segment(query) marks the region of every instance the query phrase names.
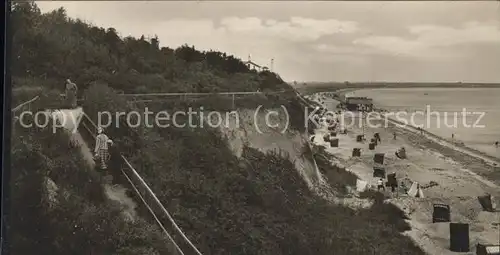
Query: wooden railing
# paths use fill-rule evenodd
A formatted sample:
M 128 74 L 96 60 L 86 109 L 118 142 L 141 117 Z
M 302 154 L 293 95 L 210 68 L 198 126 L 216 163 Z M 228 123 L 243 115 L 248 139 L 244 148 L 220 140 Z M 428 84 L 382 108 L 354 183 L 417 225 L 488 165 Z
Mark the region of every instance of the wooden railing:
M 12 115 L 12 120 L 14 124 L 18 121 L 17 112 L 25 107 L 28 107 L 28 110 L 31 111 L 31 104 L 40 98 L 37 96 L 33 98 L 20 104 L 17 106 L 11 109 Z
M 277 94 L 287 92 L 285 91 L 261 92 L 257 91 L 251 91 L 249 92 L 227 92 L 205 93 L 157 93 L 135 94 L 122 94 L 119 96 L 132 97 L 141 97 L 160 96 L 201 96 L 222 95 L 246 95 L 267 94 Z
M 30 110 L 31 103 L 37 100 L 38 98 L 39 100 L 39 96 L 37 96 L 27 101 L 22 103 L 19 105 L 11 109 L 13 110 L 10 110 L 14 113 L 21 109 L 22 107 L 27 106 L 28 106 Z
M 200 251 L 195 246 L 176 223 L 171 215 L 148 185 L 131 164 L 120 152 L 121 167 L 120 171 L 140 199 L 142 203 L 148 210 L 157 223 L 168 238 L 178 254 L 182 255 L 186 254 L 184 251 L 188 250 L 192 251 L 187 254 L 191 254 L 202 255 Z M 97 134 L 97 126 L 85 113 L 79 126 L 92 136 L 91 137 L 95 138 Z M 175 240 L 175 237 L 183 242 L 183 248 L 180 247 Z M 165 221 L 169 221 L 171 227 L 166 227 Z M 171 234 L 171 232 L 177 233 L 174 238 Z M 169 228 L 170 232 L 167 230 Z

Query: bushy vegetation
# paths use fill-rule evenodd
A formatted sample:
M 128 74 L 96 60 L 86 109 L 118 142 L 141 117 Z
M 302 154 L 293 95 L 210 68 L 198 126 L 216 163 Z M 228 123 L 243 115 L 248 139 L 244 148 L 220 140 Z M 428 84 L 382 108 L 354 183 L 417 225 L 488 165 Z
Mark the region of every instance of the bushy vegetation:
M 400 231 L 409 230 L 397 208 L 387 204 L 379 203 L 367 210 L 355 211 L 345 207 L 328 204 L 310 191 L 290 160 L 277 153 L 262 153 L 254 149 L 245 147 L 241 159 L 236 158 L 228 148 L 226 140 L 216 130 L 206 129 L 187 129 L 171 128 L 145 129 L 141 127 L 134 130 L 143 134 L 142 142 L 135 152 L 129 154 L 132 163 L 156 192 L 161 201 L 169 207 L 179 225 L 203 253 L 218 254 L 329 254 L 333 251 L 337 254 L 364 254 L 376 251 L 385 254 L 422 254 L 418 248 L 408 239 L 399 235 Z M 355 177 L 341 168 L 329 173 L 333 168 L 324 161 L 320 161 L 319 166 L 339 189 L 346 187 L 339 181 L 344 180 L 347 184 L 355 184 Z M 112 90 L 100 88 L 102 93 L 95 93 L 88 104 L 99 107 L 106 107 L 104 103 L 100 106 L 92 102 L 111 102 L 110 98 L 120 98 Z M 367 246 L 366 243 L 380 243 L 376 246 Z
M 368 210 L 356 211 L 324 201 L 313 194 L 288 158 L 276 153 L 263 153 L 246 146 L 240 159 L 229 150 L 227 140 L 216 130 L 208 128 L 148 128 L 144 126 L 129 128 L 115 123 L 106 131 L 171 212 L 181 228 L 203 254 L 399 254 L 423 254 L 412 242 L 400 235 L 401 221 L 388 205 L 380 204 Z M 279 95 L 269 94 L 247 98 L 239 107 L 254 107 L 257 103 L 272 107 L 283 104 L 289 109 L 295 129 L 303 132 L 304 120 L 303 107 L 295 98 L 294 92 L 275 73 L 250 71 L 241 60 L 220 52 L 201 52 L 187 45 L 174 49 L 159 46 L 158 38 L 120 38 L 114 28 L 103 29 L 66 17 L 63 9 L 42 15 L 33 3 L 16 3 L 13 12 L 14 40 L 12 73 L 16 96 L 28 98 L 43 91 L 52 93 L 53 99 L 61 92 L 65 79 L 69 78 L 78 83 L 85 112 L 95 121 L 99 111 L 120 112 L 143 109 L 146 105 L 126 100 L 119 93 L 251 91 L 288 91 Z M 12 200 L 11 229 L 11 250 L 23 254 L 169 254 L 165 239 L 145 214 L 140 213 L 144 219 L 128 224 L 119 215 L 121 210 L 103 198 L 101 175 L 86 168 L 78 151 L 67 149 L 67 137 L 60 133 L 54 138 L 40 131 L 24 130 L 14 134 L 12 169 L 13 173 Z M 60 187 L 61 198 L 53 210 L 42 205 L 45 176 L 51 177 Z M 175 100 L 167 103 L 158 102 L 147 105 L 152 109 L 183 109 L 195 103 L 187 100 Z M 230 110 L 231 101 L 211 96 L 202 101 L 204 106 L 219 110 Z M 54 108 L 61 103 L 45 96 L 35 108 Z M 328 177 L 335 181 L 337 172 Z
M 98 80 L 126 93 L 157 92 L 213 92 L 236 91 L 267 91 L 290 90 L 289 86 L 282 81 L 276 74 L 266 71 L 258 73 L 249 69 L 241 60 L 225 53 L 211 51 L 201 52 L 187 45 L 174 49 L 159 46 L 158 38 L 147 39 L 143 36 L 139 38 L 128 37 L 121 39 L 114 28 L 106 29 L 92 26 L 81 21 L 68 18 L 63 8 L 43 15 L 34 3 L 15 3 L 11 16 L 13 31 L 13 41 L 11 73 L 16 79 L 15 86 L 23 85 L 28 78 L 32 84 L 42 83 L 52 88 L 63 88 L 65 79 L 70 78 L 83 90 Z
M 68 148 L 69 136 L 62 132 L 53 133 L 50 125 L 44 129 L 20 127 L 18 122 L 14 127 L 11 151 L 10 213 L 8 228 L 10 234 L 8 239 L 10 254 L 158 254 L 170 254 L 165 237 L 157 230 L 156 226 L 139 219 L 134 222 L 127 222 L 121 213 L 121 208 L 105 198 L 101 176 L 87 166 L 77 148 Z M 48 183 L 49 179 L 56 184 L 56 189 Z

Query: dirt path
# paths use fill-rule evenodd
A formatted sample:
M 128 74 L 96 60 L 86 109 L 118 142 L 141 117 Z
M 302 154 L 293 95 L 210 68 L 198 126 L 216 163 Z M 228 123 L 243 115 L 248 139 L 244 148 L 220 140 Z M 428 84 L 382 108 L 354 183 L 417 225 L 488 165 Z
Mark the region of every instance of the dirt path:
M 65 118 L 71 121 L 66 121 L 64 127 L 68 133 L 72 144 L 77 145 L 80 149 L 81 154 L 86 162 L 89 169 L 95 169 L 95 163 L 92 151 L 81 135 L 78 131 L 74 132 L 75 127 L 79 124 L 70 120 L 78 120 L 80 116 L 84 112 L 80 109 L 82 108 L 78 108 L 74 110 L 61 110 L 56 113 L 57 118 Z M 109 183 L 104 184 L 105 193 L 109 199 L 118 203 L 122 206 L 123 210 L 124 217 L 132 222 L 137 216 L 136 209 L 137 205 L 126 193 L 127 189 L 121 185 L 113 185 Z

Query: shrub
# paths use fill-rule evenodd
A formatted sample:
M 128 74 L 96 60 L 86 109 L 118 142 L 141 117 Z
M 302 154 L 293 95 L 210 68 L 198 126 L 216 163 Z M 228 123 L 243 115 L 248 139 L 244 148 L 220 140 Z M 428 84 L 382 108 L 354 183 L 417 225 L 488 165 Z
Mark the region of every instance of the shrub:
M 264 153 L 245 147 L 242 159 L 236 158 L 228 148 L 226 139 L 213 129 L 127 127 L 114 118 L 106 132 L 137 169 L 165 205 L 173 212 L 173 216 L 189 238 L 205 254 L 361 254 L 422 254 L 411 242 L 399 234 L 398 212 L 381 204 L 369 210 L 355 211 L 348 208 L 329 204 L 313 195 L 289 159 L 278 153 Z M 252 91 L 259 89 L 264 92 L 287 91 L 279 94 L 269 93 L 238 99 L 236 107 L 253 109 L 260 104 L 267 108 L 285 106 L 291 117 L 291 126 L 302 133 L 305 127 L 304 108 L 288 85 L 275 73 L 250 71 L 241 60 L 220 52 L 201 52 L 187 45 L 174 50 L 159 46 L 158 38 L 120 38 L 114 28 L 98 28 L 67 17 L 64 8 L 42 15 L 34 3 L 15 3 L 12 13 L 14 31 L 12 73 L 20 87 L 35 87 L 39 80 L 43 91 L 51 92 L 36 104 L 36 109 L 61 108 L 59 82 L 69 77 L 76 82 L 84 98 L 83 109 L 97 123 L 99 112 L 129 112 L 145 106 L 125 99 L 120 93 Z M 15 130 L 12 167 L 13 173 L 12 206 L 16 213 L 11 213 L 12 250 L 19 254 L 171 254 L 164 238 L 149 220 L 139 220 L 134 223 L 124 222 L 119 207 L 103 199 L 100 176 L 90 173 L 78 153 L 64 147 L 67 141 L 63 134 L 30 133 L 26 130 Z M 201 104 L 211 109 L 225 111 L 233 108 L 229 97 L 211 96 L 195 104 L 189 100 L 177 100 L 151 105 L 159 109 L 180 109 Z M 45 177 L 52 177 L 59 186 L 59 206 L 50 211 L 42 202 L 45 196 L 43 181 Z M 330 169 L 323 161 L 323 171 L 344 175 L 337 169 Z M 350 183 L 351 177 L 341 177 Z

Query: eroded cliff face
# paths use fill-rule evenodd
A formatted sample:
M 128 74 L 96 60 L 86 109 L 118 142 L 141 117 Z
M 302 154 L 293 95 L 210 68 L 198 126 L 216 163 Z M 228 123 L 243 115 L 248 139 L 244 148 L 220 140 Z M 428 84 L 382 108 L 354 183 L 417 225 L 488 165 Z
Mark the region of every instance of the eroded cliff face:
M 267 114 L 271 112 L 279 112 L 283 109 L 270 109 L 266 110 L 262 110 L 256 114 L 253 110 L 239 110 L 237 114 L 235 113 L 224 115 L 220 130 L 228 139 L 230 148 L 236 156 L 241 157 L 243 149 L 245 145 L 263 152 L 275 151 L 289 157 L 294 164 L 299 173 L 311 189 L 327 199 L 333 197 L 332 193 L 322 176 L 313 158 L 309 143 L 308 142 L 309 138 L 307 134 L 302 134 L 289 128 L 285 128 L 289 122 L 284 114 L 279 115 L 275 114 Z
M 311 148 L 309 142 L 310 138 L 309 135 L 300 133 L 289 128 L 284 128 L 289 122 L 283 113 L 281 117 L 275 114 L 266 114 L 270 112 L 283 111 L 280 109 L 262 110 L 257 114 L 251 110 L 239 110 L 238 113 L 227 114 L 222 116 L 222 123 L 220 127 L 221 132 L 227 136 L 230 148 L 236 156 L 241 157 L 243 149 L 245 145 L 263 152 L 273 151 L 280 152 L 289 158 L 294 164 L 298 172 L 306 182 L 311 190 L 321 197 L 333 203 L 347 206 L 353 209 L 368 208 L 372 203 L 366 199 L 360 199 L 353 197 L 337 196 L 335 192 L 328 184 L 326 180 L 320 172 L 313 157 Z M 266 118 L 271 125 L 266 125 Z M 216 123 L 214 118 L 212 123 Z

